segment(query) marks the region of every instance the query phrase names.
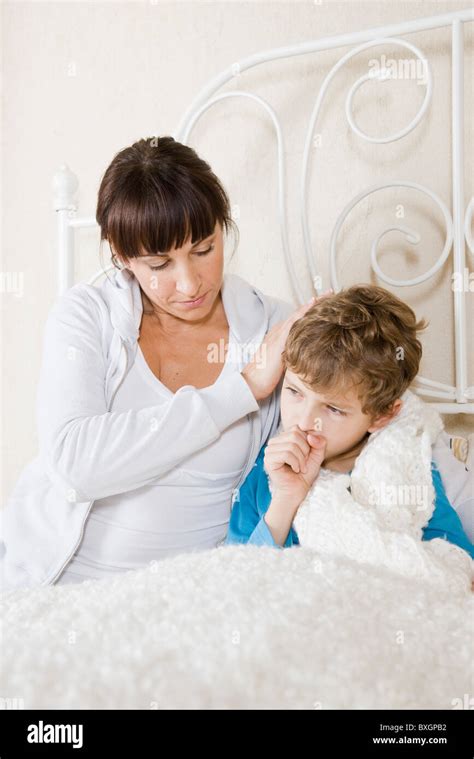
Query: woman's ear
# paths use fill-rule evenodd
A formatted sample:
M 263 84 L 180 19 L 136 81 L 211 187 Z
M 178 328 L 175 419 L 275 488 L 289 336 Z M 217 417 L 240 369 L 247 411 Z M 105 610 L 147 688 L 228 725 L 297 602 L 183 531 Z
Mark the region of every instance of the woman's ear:
M 129 268 L 127 259 L 122 259 L 115 251 L 112 244 L 111 240 L 109 238 L 105 238 L 109 244 L 109 246 L 111 253 L 111 259 L 114 265 L 118 268 L 122 269 Z
M 371 433 L 379 430 L 383 428 L 389 424 L 400 412 L 404 402 L 400 399 L 398 399 L 393 402 L 391 410 L 387 413 L 374 418 L 371 427 L 368 428 L 368 432 Z

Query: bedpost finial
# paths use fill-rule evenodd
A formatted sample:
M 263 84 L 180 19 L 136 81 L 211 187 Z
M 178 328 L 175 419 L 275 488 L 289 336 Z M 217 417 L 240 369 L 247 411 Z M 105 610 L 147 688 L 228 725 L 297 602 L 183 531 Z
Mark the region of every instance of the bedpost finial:
M 79 185 L 77 177 L 69 168 L 66 163 L 61 165 L 54 175 L 52 184 L 53 192 L 53 206 L 55 211 L 67 209 L 75 209 L 74 197 Z

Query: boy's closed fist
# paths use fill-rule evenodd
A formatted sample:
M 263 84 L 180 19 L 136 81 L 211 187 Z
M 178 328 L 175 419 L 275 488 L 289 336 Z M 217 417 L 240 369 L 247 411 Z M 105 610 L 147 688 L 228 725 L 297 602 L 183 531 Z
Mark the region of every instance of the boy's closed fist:
M 293 504 L 301 504 L 318 475 L 325 456 L 326 440 L 320 435 L 304 432 L 295 424 L 291 429 L 271 439 L 266 447 L 264 457 L 264 468 L 268 475 L 274 492 L 285 495 Z

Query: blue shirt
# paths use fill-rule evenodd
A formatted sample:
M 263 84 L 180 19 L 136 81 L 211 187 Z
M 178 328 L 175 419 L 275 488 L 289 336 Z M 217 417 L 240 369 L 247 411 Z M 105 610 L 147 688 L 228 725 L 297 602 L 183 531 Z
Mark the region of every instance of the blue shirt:
M 264 519 L 264 515 L 270 506 L 271 498 L 267 476 L 263 464 L 265 445 L 261 450 L 254 466 L 242 485 L 232 508 L 228 532 L 225 544 L 248 543 L 259 545 L 266 545 L 282 548 L 300 545 L 295 529 L 291 527 L 283 547 L 276 543 L 269 528 Z M 435 492 L 435 506 L 431 519 L 422 531 L 422 539 L 443 538 L 465 550 L 474 559 L 474 547 L 465 533 L 459 516 L 451 505 L 446 495 L 439 471 L 432 461 L 432 479 Z

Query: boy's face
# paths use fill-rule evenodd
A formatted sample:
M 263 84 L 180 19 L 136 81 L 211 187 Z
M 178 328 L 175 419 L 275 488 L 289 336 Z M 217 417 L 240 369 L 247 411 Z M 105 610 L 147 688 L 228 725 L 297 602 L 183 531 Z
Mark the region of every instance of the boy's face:
M 373 432 L 383 427 L 398 413 L 403 402 L 396 400 L 391 414 L 375 418 L 362 412 L 362 405 L 354 388 L 342 394 L 336 391 L 314 391 L 304 384 L 298 375 L 287 369 L 283 381 L 280 410 L 283 430 L 287 431 L 295 424 L 304 432 L 312 431 L 323 436 L 326 440 L 325 461 L 348 451 L 355 447 L 365 436 L 367 432 Z

